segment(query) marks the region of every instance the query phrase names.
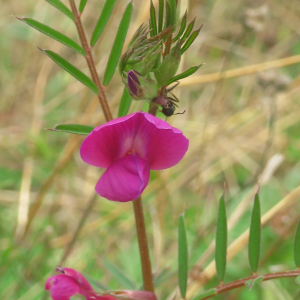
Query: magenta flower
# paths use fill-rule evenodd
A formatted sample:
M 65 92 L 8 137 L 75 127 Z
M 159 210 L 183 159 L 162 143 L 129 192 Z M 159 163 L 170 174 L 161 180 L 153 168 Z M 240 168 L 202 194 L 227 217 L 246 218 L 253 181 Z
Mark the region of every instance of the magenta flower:
M 124 290 L 113 292 L 103 294 L 95 292 L 92 287 L 82 274 L 77 271 L 73 269 L 67 268 L 57 268 L 57 272 L 58 271 L 62 273 L 48 278 L 48 279 L 45 285 L 45 289 L 50 291 L 51 296 L 53 300 L 69 300 L 73 296 L 79 294 L 83 295 L 86 300 L 120 300 L 118 299 L 127 300 L 157 300 L 155 295 L 151 292 L 143 291 L 136 291 Z
M 147 185 L 149 181 L 150 170 L 159 170 L 169 168 L 175 165 L 182 159 L 188 148 L 189 140 L 183 136 L 182 132 L 156 117 L 144 112 L 138 112 L 113 120 L 95 128 L 86 138 L 83 143 L 80 150 L 82 159 L 88 164 L 102 168 L 106 168 L 106 170 L 96 185 L 96 192 L 101 196 L 113 201 L 125 202 L 134 200 L 139 197 Z

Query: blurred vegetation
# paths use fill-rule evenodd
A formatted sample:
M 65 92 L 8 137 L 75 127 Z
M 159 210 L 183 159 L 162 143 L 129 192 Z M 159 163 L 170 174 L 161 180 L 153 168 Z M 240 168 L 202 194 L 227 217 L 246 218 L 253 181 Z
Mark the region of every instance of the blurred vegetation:
M 300 38 L 300 8 L 298 0 L 270 1 L 180 0 L 181 16 L 188 7 L 190 21 L 197 16 L 196 27 L 204 24 L 200 35 L 182 60 L 181 71 L 200 63 L 205 63 L 194 77 L 183 80 L 174 93 L 180 100 L 179 111 L 187 110 L 185 114 L 169 118 L 168 122 L 181 129 L 190 140 L 190 148 L 184 159 L 175 168 L 151 173 L 151 181 L 143 196 L 154 272 L 157 278 L 156 286 L 158 299 L 171 299 L 176 294 L 179 298 L 177 279 L 177 227 L 180 214 L 184 209 L 190 258 L 190 286 L 202 280 L 205 275 L 213 278 L 201 289 L 202 284 L 196 285 L 198 292 L 218 285 L 215 273 L 201 273 L 213 260 L 213 247 L 219 198 L 223 191 L 223 181 L 228 187 L 226 202 L 229 225 L 228 243 L 232 245 L 249 226 L 253 196 L 257 190 L 256 183 L 261 179 L 261 208 L 263 216 L 292 191 L 296 192 L 294 200 L 286 203 L 266 223 L 262 231 L 262 247 L 259 274 L 294 269 L 293 254 L 293 241 L 300 210 L 298 199 L 300 179 Z M 10 15 L 31 17 L 62 32 L 78 41 L 74 23 L 43 0 L 1 1 L 0 36 L 0 73 L 1 79 L 0 128 L 0 298 L 24 300 L 45 299 L 44 283 L 59 264 L 85 209 L 93 197 L 94 187 L 102 171 L 81 162 L 78 149 L 83 138 L 43 130 L 59 123 L 80 123 L 95 126 L 105 121 L 95 96 L 38 50 L 36 46 L 57 52 L 88 74 L 84 59 L 69 49 L 35 31 Z M 128 288 L 121 279 L 112 275 L 106 260 L 117 267 L 139 288 L 142 284 L 139 257 L 131 203 L 114 203 L 98 197 L 74 246 L 63 265 L 79 270 L 100 289 L 121 289 Z M 280 279 L 255 286 L 250 293 L 247 287 L 214 297 L 214 299 L 246 300 L 255 299 L 299 299 L 300 290 L 293 279 Z M 99 74 L 102 79 L 105 67 L 119 21 L 127 1 L 119 0 L 107 27 L 94 49 Z M 227 263 L 225 283 L 250 275 L 246 243 L 232 248 L 232 257 Z M 82 16 L 89 38 L 103 6 L 103 0 L 89 0 Z M 148 1 L 134 1 L 134 13 L 127 40 L 142 22 L 147 22 L 149 15 Z M 106 92 L 115 118 L 123 88 L 119 77 L 116 73 Z M 29 206 L 38 196 L 41 200 L 41 206 L 27 235 L 22 239 Z M 130 112 L 148 108 L 146 103 L 135 101 Z M 237 70 L 224 76 L 205 76 L 227 70 Z M 264 62 L 274 62 L 263 69 Z M 246 66 L 254 66 L 250 72 Z

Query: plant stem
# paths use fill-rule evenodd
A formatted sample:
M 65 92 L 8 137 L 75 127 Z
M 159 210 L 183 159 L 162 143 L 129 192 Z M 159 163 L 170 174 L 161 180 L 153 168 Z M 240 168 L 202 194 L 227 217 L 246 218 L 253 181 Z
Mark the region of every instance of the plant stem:
M 133 201 L 134 212 L 137 232 L 137 236 L 138 240 L 141 259 L 144 290 L 154 292 L 153 278 L 152 274 L 148 243 L 145 225 L 142 201 L 141 197 L 140 197 Z M 155 116 L 157 111 L 157 106 L 150 103 L 149 109 L 149 113 Z
M 143 211 L 142 201 L 141 197 L 140 197 L 133 201 L 133 204 L 135 219 L 139 249 L 141 258 L 142 272 L 144 288 L 144 290 L 149 291 L 154 293 L 153 277 L 152 275 L 151 264 L 148 245 L 145 223 Z
M 221 284 L 215 288 L 216 290 L 215 294 L 211 295 L 208 296 L 202 299 L 203 300 L 211 298 L 218 294 L 220 294 L 237 288 L 242 287 L 246 285 L 247 281 L 252 280 L 254 280 L 261 277 L 262 281 L 266 281 L 275 279 L 292 277 L 296 277 L 300 275 L 300 269 L 289 271 L 288 271 L 273 273 L 262 275 L 255 274 L 245 278 L 241 279 L 225 284 Z
M 105 117 L 106 121 L 109 121 L 113 119 L 107 101 L 104 91 L 104 89 L 99 79 L 96 69 L 92 54 L 92 47 L 88 44 L 86 36 L 81 22 L 80 15 L 77 10 L 77 8 L 74 0 L 69 0 L 72 12 L 75 18 L 75 22 L 80 40 L 83 48 L 86 54 L 85 58 L 86 58 L 87 63 L 92 77 L 92 79 L 98 88 L 99 92 L 98 97 L 99 101 Z
M 141 196 L 133 202 L 134 211 L 136 224 L 139 247 L 141 259 L 144 288 L 147 292 L 148 291 L 154 292 L 153 280 L 149 252 L 148 244 L 145 225 L 142 203 Z M 97 86 L 99 91 L 98 98 L 104 114 L 106 121 L 109 121 L 113 119 L 106 98 L 103 87 L 101 83 L 97 74 L 96 69 L 91 50 L 92 50 L 87 41 L 86 37 L 76 5 L 74 0 L 69 0 L 72 12 L 75 18 L 75 22 L 79 36 L 82 46 L 86 53 L 85 57 L 92 77 L 92 79 Z M 154 110 L 152 114 L 157 113 Z
M 157 105 L 156 105 L 152 103 L 151 104 L 150 102 L 149 107 L 148 113 L 154 115 L 152 116 L 156 116 L 157 111 L 158 109 Z
M 144 290 L 154 292 L 153 278 L 152 274 L 150 257 L 146 231 L 144 217 L 142 202 L 141 196 L 133 201 L 134 212 L 137 232 L 137 236 L 138 240 L 141 259 Z M 148 112 L 154 116 L 156 115 L 157 111 L 157 105 L 150 103 Z

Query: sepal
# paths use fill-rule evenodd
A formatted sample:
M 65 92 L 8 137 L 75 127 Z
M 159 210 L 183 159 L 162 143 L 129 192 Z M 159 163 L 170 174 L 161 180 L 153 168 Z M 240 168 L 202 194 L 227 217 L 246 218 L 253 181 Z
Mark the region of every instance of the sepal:
M 169 82 L 169 80 L 173 78 L 177 71 L 181 60 L 181 41 L 179 40 L 176 45 L 166 57 L 154 73 L 159 87 L 161 87 L 165 85 Z
M 138 100 L 150 100 L 157 96 L 157 90 L 158 92 L 157 84 L 155 81 L 149 78 L 146 78 L 142 76 L 138 72 L 134 70 L 130 70 L 128 73 L 124 72 L 123 71 L 123 76 L 122 78 L 123 82 L 128 90 L 129 93 L 133 99 Z

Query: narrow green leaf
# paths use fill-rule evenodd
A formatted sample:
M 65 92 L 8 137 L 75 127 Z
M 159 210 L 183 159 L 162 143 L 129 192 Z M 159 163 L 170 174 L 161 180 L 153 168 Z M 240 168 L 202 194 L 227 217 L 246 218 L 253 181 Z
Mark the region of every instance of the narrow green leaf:
M 57 0 L 46 0 L 48 3 L 55 7 L 67 16 L 72 20 L 75 21 L 75 18 L 73 14 L 61 1 Z
M 160 33 L 161 32 L 163 28 L 163 24 L 164 10 L 164 0 L 159 0 L 159 8 L 158 23 L 158 33 Z
M 168 85 L 176 81 L 180 80 L 189 76 L 195 73 L 202 65 L 201 63 L 201 65 L 192 67 L 182 73 L 179 74 L 172 78 L 167 84 Z
M 151 0 L 150 11 L 150 36 L 152 37 L 156 35 L 157 35 L 157 30 L 156 15 L 155 8 L 153 4 L 152 0 Z
M 259 196 L 257 193 L 255 196 L 253 209 L 252 212 L 251 222 L 250 227 L 249 240 L 248 251 L 249 261 L 252 272 L 257 272 L 258 265 L 259 261 L 260 252 L 261 230 L 261 218 L 260 205 Z
M 104 76 L 103 84 L 108 85 L 114 74 L 120 57 L 125 40 L 129 25 L 132 13 L 133 7 L 132 2 L 130 1 L 125 10 L 120 23 L 115 39 L 107 64 Z
M 184 216 L 183 214 L 179 217 L 178 236 L 178 276 L 180 292 L 183 299 L 186 295 L 187 284 L 188 274 L 188 248 L 186 234 L 185 224 L 184 220 Z
M 200 28 L 192 33 L 186 42 L 181 49 L 181 54 L 183 54 L 191 45 L 197 37 L 198 36 L 202 26 Z
M 297 267 L 300 268 L 300 219 L 299 221 L 295 237 L 294 244 L 294 260 Z
M 80 13 L 83 13 L 85 7 L 87 2 L 87 0 L 81 0 L 80 2 L 79 9 Z
M 187 11 L 186 11 L 182 19 L 179 31 L 178 33 L 173 40 L 173 42 L 175 42 L 180 38 L 184 31 L 186 27 L 187 17 Z
M 91 44 L 92 48 L 100 37 L 111 15 L 117 0 L 106 0 L 104 5 L 100 16 L 97 22 L 94 30 L 92 36 L 90 44 Z
M 136 284 L 130 279 L 117 267 L 109 261 L 108 260 L 104 258 L 103 261 L 104 264 L 107 270 L 108 269 L 110 271 L 113 276 L 121 285 L 130 290 L 136 290 L 137 288 Z
M 129 110 L 132 100 L 132 98 L 128 92 L 127 88 L 124 88 L 124 89 L 120 103 L 119 107 L 118 116 L 119 117 L 126 116 Z
M 216 242 L 215 259 L 216 265 L 217 275 L 220 281 L 223 281 L 224 279 L 226 268 L 227 243 L 227 221 L 225 203 L 224 198 L 224 194 L 223 194 L 220 200 L 219 205 L 218 220 L 217 225 L 216 238 Z
M 74 50 L 83 55 L 85 55 L 85 53 L 84 49 L 71 39 L 63 34 L 37 21 L 29 18 L 17 18 L 20 20 L 25 23 L 41 32 L 50 37 L 73 49 Z
M 205 298 L 209 296 L 212 296 L 217 294 L 217 292 L 216 288 L 212 288 L 214 289 L 211 289 L 203 293 L 198 295 L 191 299 L 194 300 L 200 300 Z
M 189 23 L 187 27 L 185 32 L 182 37 L 181 40 L 182 41 L 186 40 L 192 31 L 192 29 L 193 29 L 196 18 L 194 20 Z
M 168 28 L 170 26 L 171 22 L 171 7 L 168 1 L 167 0 L 166 5 L 165 18 L 164 29 Z
M 54 131 L 63 132 L 75 134 L 84 135 L 88 135 L 95 127 L 90 126 L 86 125 L 76 124 L 58 124 L 53 128 L 47 130 Z
M 177 30 L 176 29 L 176 12 L 177 14 L 176 0 L 169 0 L 170 7 L 171 9 L 171 13 L 170 26 L 173 26 L 173 31 Z
M 63 58 L 54 52 L 50 50 L 45 50 L 39 49 L 43 52 L 48 56 L 60 66 L 68 72 L 78 80 L 91 89 L 94 93 L 98 94 L 99 92 L 97 87 L 93 81 L 86 75 L 83 73 L 78 69 Z

